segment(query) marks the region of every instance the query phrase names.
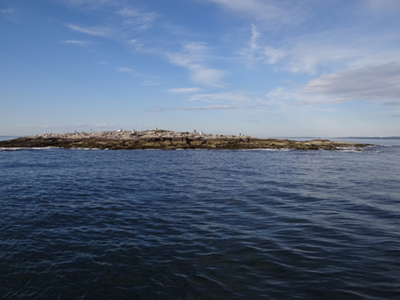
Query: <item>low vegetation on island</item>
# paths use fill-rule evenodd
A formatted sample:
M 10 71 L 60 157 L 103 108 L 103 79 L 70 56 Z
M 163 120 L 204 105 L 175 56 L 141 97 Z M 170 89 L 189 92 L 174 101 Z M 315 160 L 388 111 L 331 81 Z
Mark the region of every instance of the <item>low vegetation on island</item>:
M 297 141 L 286 139 L 261 139 L 245 135 L 231 135 L 205 134 L 202 132 L 177 132 L 166 130 L 157 130 L 135 131 L 125 131 L 119 130 L 115 131 L 95 132 L 79 132 L 59 134 L 47 134 L 24 137 L 0 142 L 0 148 L 7 148 L 13 147 L 24 148 L 45 147 L 74 148 L 85 148 L 114 150 L 125 149 L 155 149 L 166 150 L 189 149 L 273 149 L 323 150 L 337 150 L 346 147 L 351 147 L 362 148 L 369 145 L 344 142 L 339 142 L 319 139 L 306 141 Z

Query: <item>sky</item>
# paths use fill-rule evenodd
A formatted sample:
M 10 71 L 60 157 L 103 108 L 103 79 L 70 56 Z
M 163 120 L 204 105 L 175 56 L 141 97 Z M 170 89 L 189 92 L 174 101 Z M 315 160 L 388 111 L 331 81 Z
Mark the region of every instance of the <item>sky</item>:
M 263 138 L 272 137 L 400 136 L 400 0 L 0 0 L 0 135 L 27 135 L 83 131 L 167 129 L 177 131 L 201 131 L 205 133 L 244 134 Z

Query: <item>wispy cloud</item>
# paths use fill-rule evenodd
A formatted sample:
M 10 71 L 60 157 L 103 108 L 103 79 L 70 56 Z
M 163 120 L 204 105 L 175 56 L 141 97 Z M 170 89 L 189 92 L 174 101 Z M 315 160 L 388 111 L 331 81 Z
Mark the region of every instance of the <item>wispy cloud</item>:
M 15 11 L 15 9 L 10 7 L 10 8 L 5 9 L 1 9 L 0 12 L 3 14 L 10 15 L 8 14 L 13 14 Z
M 243 92 L 239 91 L 238 91 L 233 92 L 213 93 L 204 94 L 200 94 L 194 95 L 189 99 L 192 101 L 217 102 L 221 102 L 238 103 L 250 103 L 254 100 Z
M 215 69 L 207 68 L 199 64 L 195 64 L 193 65 L 182 65 L 192 71 L 192 78 L 194 82 L 202 83 L 203 84 L 213 86 L 219 86 L 221 83 L 221 81 L 225 74 L 225 72 L 220 70 Z
M 111 28 L 99 26 L 85 27 L 73 24 L 68 24 L 67 27 L 75 31 L 87 34 L 94 36 L 108 37 L 112 35 L 114 32 Z
M 221 81 L 225 74 L 225 72 L 221 70 L 210 68 L 204 66 L 204 60 L 206 56 L 207 49 L 205 45 L 201 43 L 189 43 L 184 45 L 184 50 L 180 53 L 168 53 L 167 55 L 171 63 L 179 66 L 184 67 L 191 71 L 191 79 L 195 82 L 207 85 L 214 86 L 219 86 L 221 83 Z
M 85 27 L 73 24 L 67 26 L 74 30 L 96 36 L 109 37 L 117 35 L 121 36 L 128 35 L 132 29 L 137 30 L 145 30 L 153 26 L 156 19 L 161 16 L 155 12 L 149 12 L 135 6 L 132 6 L 128 1 L 122 0 L 57 0 L 77 9 L 89 11 L 93 13 L 100 12 L 105 12 L 109 15 L 105 18 L 107 26 L 103 26 Z
M 283 62 L 283 68 L 294 73 L 305 73 L 314 74 L 322 68 L 345 68 L 347 63 L 352 62 L 359 57 L 363 57 L 368 50 L 366 50 L 360 45 L 355 44 L 358 43 L 364 43 L 357 39 L 357 40 L 349 38 L 349 34 L 344 33 L 343 37 L 338 37 L 336 32 L 326 32 L 324 33 L 302 36 L 292 40 L 283 46 L 286 58 Z M 326 36 L 330 34 L 330 38 Z
M 143 78 L 150 78 L 148 79 L 143 81 L 142 84 L 142 85 L 147 86 L 152 86 L 159 85 L 159 83 L 151 79 L 152 78 L 154 78 L 154 76 L 151 76 L 138 73 L 137 71 L 131 68 L 125 67 L 120 67 L 116 69 L 117 72 L 126 73 L 132 75 L 136 77 Z
M 119 0 L 56 0 L 56 1 L 75 7 L 81 7 L 88 8 L 93 10 L 112 7 L 119 6 L 123 4 L 123 1 Z
M 297 23 L 303 19 L 306 11 L 306 6 L 304 1 L 292 1 L 282 0 L 278 1 L 272 0 L 207 0 L 218 4 L 227 9 L 239 14 L 260 22 L 265 23 L 269 26 L 277 26 L 280 24 Z
M 198 92 L 202 89 L 200 89 L 196 87 L 193 87 L 189 88 L 178 88 L 166 90 L 170 93 L 174 94 L 187 93 L 191 93 Z
M 133 71 L 132 69 L 124 67 L 121 67 L 116 70 L 119 72 L 132 73 Z
M 294 38 L 283 40 L 279 43 L 280 48 L 274 48 L 267 45 L 262 48 L 264 55 L 263 59 L 266 63 L 276 65 L 277 69 L 281 71 L 288 71 L 294 73 L 317 74 L 320 72 L 338 72 L 399 61 L 400 53 L 397 42 L 400 38 L 400 34 L 396 32 L 384 31 L 365 32 L 365 29 L 359 28 L 347 29 L 347 28 L 302 35 Z
M 75 40 L 63 40 L 65 41 L 60 41 L 60 43 L 65 44 L 70 44 L 83 45 L 87 45 L 91 43 L 89 41 Z
M 390 63 L 388 64 L 363 68 L 340 73 L 334 73 L 322 76 L 320 78 L 310 81 L 306 86 L 305 92 L 312 94 L 326 94 L 335 96 L 338 101 L 369 100 L 380 100 L 378 101 L 394 99 L 400 102 L 400 63 Z
M 197 35 L 196 33 L 192 31 L 185 27 L 175 24 L 170 21 L 166 21 L 168 22 L 163 22 L 162 26 L 166 31 L 167 32 L 174 35 L 184 36 L 192 38 Z
M 128 26 L 137 30 L 144 30 L 149 28 L 153 25 L 154 21 L 160 16 L 156 13 L 152 12 L 147 13 L 139 10 L 128 7 L 123 7 L 125 8 L 120 9 L 117 13 L 124 18 L 124 25 Z
M 153 80 L 146 80 L 142 82 L 142 85 L 147 86 L 155 86 L 159 85 L 159 83 Z
M 172 110 L 191 111 L 200 111 L 219 110 L 223 110 L 234 109 L 235 107 L 228 105 L 211 105 L 209 106 L 191 107 L 171 108 L 164 107 L 158 106 L 151 110 L 151 111 L 156 112 L 168 111 Z
M 187 111 L 196 110 L 216 110 L 227 109 L 231 109 L 235 108 L 233 106 L 225 105 L 210 105 L 212 106 L 198 107 L 185 107 L 180 109 L 183 110 L 189 110 Z
M 277 107 L 284 110 L 288 110 L 289 108 L 294 106 L 311 105 L 320 105 L 336 103 L 341 103 L 333 97 L 329 97 L 325 95 L 321 96 L 322 95 L 306 95 L 303 88 L 295 89 L 286 89 L 282 87 L 277 87 L 272 90 L 266 94 L 265 99 L 264 105 L 268 107 Z
M 348 20 L 350 25 L 345 27 L 339 26 L 323 31 L 314 28 L 306 33 L 303 29 L 302 34 L 288 35 L 284 32 L 281 38 L 271 40 L 270 32 L 258 22 L 256 17 L 258 13 L 263 14 L 266 7 L 274 7 L 280 12 L 291 14 L 296 11 L 304 12 L 303 17 L 307 17 L 309 22 L 313 22 L 313 14 L 308 14 L 308 9 L 315 9 L 319 7 L 310 0 L 304 1 L 297 1 L 294 8 L 288 6 L 294 1 L 258 0 L 208 0 L 243 15 L 253 15 L 252 24 L 243 47 L 238 52 L 248 67 L 263 62 L 270 65 L 274 65 L 274 71 L 289 71 L 293 73 L 317 74 L 323 72 L 336 72 L 399 61 L 400 53 L 398 45 L 400 34 L 386 26 L 379 26 L 373 29 L 370 25 L 353 21 L 357 18 L 370 16 L 373 12 L 365 12 L 376 10 L 375 17 L 371 22 L 372 24 L 383 21 L 381 12 L 390 11 L 396 13 L 400 12 L 400 2 L 396 0 L 368 0 L 351 4 L 356 11 L 357 8 L 357 15 L 353 15 L 353 20 Z M 267 13 L 264 18 L 270 18 Z
M 352 70 L 324 75 L 316 79 L 310 81 L 305 85 L 301 87 L 293 89 L 287 89 L 280 87 L 274 89 L 266 95 L 267 103 L 284 107 L 289 105 L 320 104 L 328 104 L 341 103 L 353 101 L 376 101 L 385 106 L 397 106 L 400 102 L 400 63 L 391 63 L 382 65 Z
M 264 58 L 264 62 L 268 63 L 269 64 L 274 64 L 276 63 L 283 58 L 284 58 L 285 54 L 284 53 L 281 49 L 276 49 L 271 46 L 265 46 L 263 50 Z
M 250 50 L 255 50 L 259 47 L 257 43 L 257 39 L 260 34 L 257 30 L 256 26 L 254 25 L 252 25 L 251 35 L 250 44 Z
M 10 8 L 4 8 L 0 9 L 0 15 L 3 20 L 5 20 L 18 23 L 20 21 L 21 17 L 21 13 L 12 7 L 8 7 Z
M 269 64 L 275 64 L 285 56 L 284 52 L 280 49 L 275 49 L 274 47 L 267 45 L 263 45 L 259 42 L 259 38 L 261 34 L 255 25 L 251 25 L 251 35 L 247 47 L 246 47 L 240 51 L 240 55 L 245 59 L 247 63 L 251 66 L 256 62 L 263 62 Z
M 140 39 L 136 38 L 134 39 L 130 39 L 125 42 L 135 51 L 141 53 L 145 53 L 149 55 L 162 56 L 166 57 L 165 56 L 166 50 L 161 48 L 163 47 L 155 46 L 154 48 L 154 44 L 150 45 L 153 42 L 148 42 L 150 41 L 145 39 L 147 38 L 142 38 Z
M 251 37 L 250 37 L 248 46 L 245 48 L 241 50 L 240 55 L 244 57 L 247 62 L 251 65 L 254 63 L 254 60 L 258 60 L 259 53 L 259 49 L 260 47 L 257 40 L 260 34 L 257 30 L 256 26 L 252 24 L 251 29 Z

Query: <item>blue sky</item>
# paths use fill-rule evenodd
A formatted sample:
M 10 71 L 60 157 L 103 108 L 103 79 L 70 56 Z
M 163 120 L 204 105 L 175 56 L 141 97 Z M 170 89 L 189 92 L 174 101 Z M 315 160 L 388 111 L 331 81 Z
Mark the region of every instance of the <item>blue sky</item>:
M 25 135 L 60 132 L 147 129 L 160 128 L 181 131 L 199 130 L 206 133 L 245 134 L 261 137 L 313 136 L 324 137 L 351 136 L 387 136 L 400 135 L 400 0 L 116 0 L 0 0 L 0 135 Z

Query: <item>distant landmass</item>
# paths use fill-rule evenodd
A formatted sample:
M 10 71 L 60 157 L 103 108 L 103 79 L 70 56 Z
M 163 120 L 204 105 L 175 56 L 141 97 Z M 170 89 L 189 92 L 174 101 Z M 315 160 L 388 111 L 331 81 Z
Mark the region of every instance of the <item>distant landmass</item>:
M 0 147 L 5 148 L 27 148 L 42 147 L 77 148 L 106 149 L 112 150 L 131 149 L 155 149 L 166 150 L 189 149 L 284 149 L 311 150 L 336 150 L 346 147 L 352 147 L 361 148 L 369 145 L 363 144 L 316 139 L 307 141 L 298 141 L 286 139 L 261 139 L 245 135 L 231 135 L 205 134 L 202 132 L 178 132 L 166 130 L 157 130 L 137 131 L 125 131 L 119 130 L 115 131 L 95 132 L 79 132 L 59 134 L 47 134 L 16 138 L 12 140 L 0 141 Z
M 334 139 L 374 139 L 391 140 L 399 140 L 400 138 L 400 136 L 393 136 L 389 137 L 339 137 Z

